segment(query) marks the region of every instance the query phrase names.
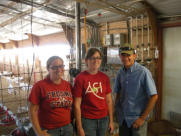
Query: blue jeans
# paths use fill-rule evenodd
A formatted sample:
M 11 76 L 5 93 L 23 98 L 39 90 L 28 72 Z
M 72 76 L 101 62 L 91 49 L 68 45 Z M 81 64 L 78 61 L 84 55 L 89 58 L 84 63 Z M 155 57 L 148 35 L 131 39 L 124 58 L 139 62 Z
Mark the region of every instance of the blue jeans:
M 131 127 L 132 128 L 128 128 L 126 123 L 124 119 L 122 126 L 121 124 L 121 126 L 119 126 L 119 136 L 146 136 L 147 134 L 147 121 L 145 121 L 143 125 L 138 129 Z
M 108 124 L 109 120 L 108 121 L 108 116 L 105 117 L 100 119 L 92 119 L 82 118 L 82 125 L 86 136 L 105 136 L 106 134 L 106 132 L 108 128 Z
M 73 127 L 71 123 L 65 126 L 59 127 L 61 128 L 52 129 L 47 131 L 49 135 L 50 134 L 52 136 L 73 136 Z

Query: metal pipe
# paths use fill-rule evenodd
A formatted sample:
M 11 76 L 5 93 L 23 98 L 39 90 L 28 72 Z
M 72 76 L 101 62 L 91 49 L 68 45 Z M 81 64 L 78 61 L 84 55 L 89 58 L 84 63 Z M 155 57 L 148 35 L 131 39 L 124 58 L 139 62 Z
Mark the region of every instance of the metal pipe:
M 132 16 L 130 20 L 130 24 L 131 26 L 130 27 L 131 31 L 130 29 L 130 34 L 131 40 L 130 38 L 130 43 L 133 44 L 132 42 L 133 38 L 132 40 L 133 36 L 132 34 L 133 32 L 132 28 L 133 30 L 133 24 L 132 20 L 133 22 Z
M 127 26 L 128 30 L 127 28 L 128 34 L 128 43 L 131 43 L 131 33 L 129 21 L 128 19 L 126 22 L 127 24 Z
M 76 2 L 75 3 L 75 28 L 76 42 L 76 68 L 80 70 L 81 70 L 81 40 L 80 37 L 81 39 L 80 26 L 80 3 Z
M 136 44 L 138 47 L 138 21 L 137 23 L 138 20 L 136 16 Z
M 144 38 L 143 40 L 144 36 L 144 16 L 142 14 L 141 19 L 142 23 L 141 30 L 141 43 L 142 41 L 141 46 L 141 63 L 144 64 Z

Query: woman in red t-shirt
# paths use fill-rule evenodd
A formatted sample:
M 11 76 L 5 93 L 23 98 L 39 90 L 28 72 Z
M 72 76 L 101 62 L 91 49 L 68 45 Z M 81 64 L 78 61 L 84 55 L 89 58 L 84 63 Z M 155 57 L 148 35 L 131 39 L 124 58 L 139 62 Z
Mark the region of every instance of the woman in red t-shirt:
M 72 136 L 73 134 L 73 128 L 70 122 L 71 122 L 71 114 L 70 112 L 73 100 L 72 98 L 71 87 L 69 83 L 61 78 L 63 76 L 64 72 L 64 66 L 63 61 L 60 57 L 56 56 L 53 56 L 48 59 L 47 64 L 48 76 L 43 80 L 39 81 L 35 83 L 31 91 L 29 98 L 30 105 L 29 110 L 32 122 L 33 127 L 35 131 L 38 136 Z
M 80 73 L 75 79 L 74 88 L 73 86 L 74 106 L 74 113 L 76 121 L 77 128 L 78 134 L 80 136 L 105 136 L 107 128 L 112 133 L 114 129 L 113 124 L 112 102 L 112 98 L 111 93 L 112 91 L 110 87 L 110 83 L 109 79 L 107 75 L 99 71 L 99 70 L 102 60 L 101 52 L 97 49 L 96 48 L 93 48 L 89 49 L 85 59 L 85 62 L 87 66 L 87 70 Z

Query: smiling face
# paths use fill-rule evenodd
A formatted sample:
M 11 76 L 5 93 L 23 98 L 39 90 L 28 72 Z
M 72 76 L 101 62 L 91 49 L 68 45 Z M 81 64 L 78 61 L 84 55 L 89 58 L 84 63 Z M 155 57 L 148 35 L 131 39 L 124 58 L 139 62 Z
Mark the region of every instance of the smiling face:
M 128 55 L 130 54 L 123 53 L 121 55 L 120 53 L 120 58 L 123 64 L 126 68 L 130 68 L 134 63 L 136 58 L 136 54 Z
M 86 63 L 88 67 L 88 70 L 92 71 L 96 71 L 94 72 L 98 71 L 101 65 L 102 60 L 101 56 L 99 52 L 95 52 L 90 58 L 86 59 Z
M 50 79 L 53 81 L 57 81 L 60 80 L 64 73 L 64 65 L 62 60 L 60 59 L 56 59 L 52 61 L 48 69 L 49 75 L 50 75 Z

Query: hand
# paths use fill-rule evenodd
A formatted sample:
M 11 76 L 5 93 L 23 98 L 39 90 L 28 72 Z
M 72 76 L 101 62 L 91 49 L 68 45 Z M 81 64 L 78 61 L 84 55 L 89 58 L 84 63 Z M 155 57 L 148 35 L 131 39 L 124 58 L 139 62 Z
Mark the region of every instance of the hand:
M 83 128 L 79 128 L 78 131 L 78 136 L 85 136 L 85 132 L 84 132 Z
M 110 122 L 108 128 L 110 134 L 113 134 L 114 130 L 114 123 L 112 122 Z
M 40 132 L 41 133 L 37 135 L 39 136 L 52 136 L 46 132 L 49 130 L 44 130 Z
M 138 119 L 134 121 L 133 126 L 132 124 L 133 128 L 139 129 L 137 128 L 140 128 L 142 126 L 145 120 L 143 118 L 139 117 Z

